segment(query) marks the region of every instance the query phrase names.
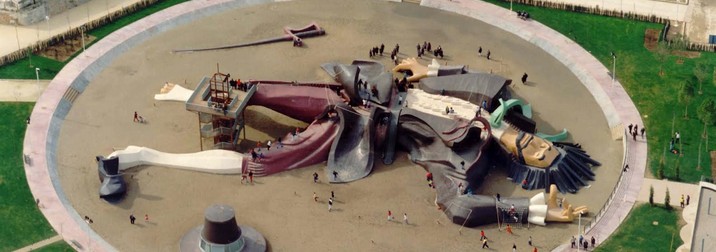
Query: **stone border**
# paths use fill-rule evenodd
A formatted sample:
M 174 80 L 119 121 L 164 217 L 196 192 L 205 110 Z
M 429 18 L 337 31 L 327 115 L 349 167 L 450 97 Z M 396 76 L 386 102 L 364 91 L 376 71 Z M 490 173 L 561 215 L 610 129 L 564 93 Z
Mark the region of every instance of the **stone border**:
M 23 149 L 25 172 L 30 189 L 45 217 L 58 234 L 67 242 L 79 250 L 102 251 L 118 251 L 91 229 L 70 203 L 64 193 L 58 176 L 56 150 L 62 123 L 71 108 L 73 99 L 82 93 L 91 80 L 116 58 L 126 51 L 153 36 L 180 25 L 221 12 L 227 9 L 273 2 L 272 0 L 247 0 L 243 1 L 221 0 L 196 0 L 174 6 L 135 22 L 109 35 L 85 51 L 64 67 L 52 81 L 38 100 L 31 115 L 31 123 L 26 130 Z M 74 93 L 73 97 L 65 97 L 65 94 Z
M 532 43 L 554 57 L 567 67 L 582 83 L 593 96 L 605 115 L 610 128 L 618 127 L 622 129 L 624 124 L 633 123 L 644 126 L 639 112 L 629 96 L 619 82 L 613 84 L 607 68 L 593 56 L 578 44 L 556 31 L 533 20 L 525 21 L 518 18 L 515 13 L 506 9 L 486 2 L 462 0 L 458 1 L 422 0 L 421 6 L 430 7 L 463 15 L 485 22 L 504 30 Z M 647 155 L 647 141 L 634 141 L 626 140 L 629 156 L 624 158 L 631 169 L 620 180 L 625 180 L 622 185 L 617 187 L 612 202 L 607 205 L 602 217 L 596 220 L 594 225 L 584 236 L 594 236 L 603 241 L 613 233 L 631 210 L 637 198 L 644 179 Z M 569 251 L 569 244 L 564 244 L 553 251 Z M 609 167 L 602 167 L 599 169 L 609 169 Z M 621 171 L 623 167 L 615 167 Z
M 24 140 L 25 170 L 30 189 L 41 206 L 41 210 L 52 226 L 69 243 L 79 247 L 95 251 L 117 251 L 84 222 L 63 193 L 56 169 L 56 148 L 61 126 L 72 105 L 71 100 L 64 97 L 66 93 L 74 91 L 79 95 L 99 72 L 121 54 L 152 36 L 172 28 L 219 12 L 225 9 L 264 3 L 275 2 L 270 0 L 233 1 L 229 0 L 196 0 L 172 7 L 131 24 L 106 37 L 76 58 L 55 77 L 38 101 L 31 116 L 32 124 L 28 126 Z M 510 11 L 494 5 L 482 2 L 451 2 L 432 0 L 423 0 L 421 5 L 465 15 L 490 24 L 516 35 L 534 44 L 556 58 L 571 70 L 592 94 L 604 113 L 610 128 L 619 127 L 626 121 L 644 125 L 636 108 L 620 84 L 611 88 L 611 78 L 606 74 L 608 70 L 590 54 L 578 45 L 561 34 L 537 22 L 520 20 Z M 604 216 L 607 221 L 599 221 L 588 234 L 597 234 L 602 241 L 613 232 L 632 207 L 642 183 L 646 160 L 646 142 L 628 142 L 627 146 L 633 154 L 628 162 L 632 170 L 626 188 L 619 187 L 624 193 L 622 202 L 616 202 L 617 207 L 609 207 Z

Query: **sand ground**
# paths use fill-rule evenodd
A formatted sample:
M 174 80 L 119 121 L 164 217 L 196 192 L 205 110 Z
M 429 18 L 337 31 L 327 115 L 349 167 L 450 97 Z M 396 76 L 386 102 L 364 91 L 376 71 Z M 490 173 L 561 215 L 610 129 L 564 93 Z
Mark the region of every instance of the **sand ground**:
M 463 229 L 451 223 L 433 206 L 434 192 L 424 184 L 424 169 L 410 163 L 403 153 L 392 166 L 377 164 L 370 177 L 347 184 L 312 183 L 311 174 L 316 171 L 323 175 L 323 164 L 260 178 L 252 186 L 239 184 L 240 177 L 205 174 L 146 166 L 132 169 L 124 176 L 130 187 L 126 199 L 118 205 L 111 205 L 97 198 L 98 182 L 94 156 L 110 154 L 113 149 L 135 144 L 169 152 L 194 152 L 200 150 L 197 118 L 180 103 L 156 102 L 152 99 L 164 82 L 185 83 L 192 89 L 203 76 L 211 75 L 219 63 L 222 71 L 239 78 L 311 81 L 330 81 L 318 64 L 330 61 L 347 63 L 356 58 L 367 58 L 369 48 L 384 43 L 389 50 L 399 42 L 403 57 L 415 56 L 415 45 L 426 40 L 443 47 L 446 57 L 442 62 L 469 65 L 471 69 L 496 72 L 513 79 L 517 83 L 510 88 L 514 95 L 531 103 L 539 130 L 548 133 L 564 127 L 571 131 L 570 140 L 578 142 L 604 166 L 595 169 L 598 180 L 575 195 L 566 195 L 574 203 L 597 211 L 604 204 L 618 177 L 622 154 L 621 142 L 611 140 L 606 120 L 592 97 L 573 75 L 555 59 L 531 44 L 486 24 L 466 17 L 409 4 L 378 1 L 307 0 L 272 4 L 232 10 L 167 31 L 129 50 L 98 75 L 74 104 L 63 125 L 58 146 L 59 173 L 65 193 L 80 215 L 89 215 L 94 221 L 91 227 L 120 251 L 178 251 L 178 240 L 191 228 L 203 222 L 203 211 L 209 204 L 222 203 L 235 207 L 238 222 L 252 226 L 265 236 L 272 251 L 462 251 L 479 247 L 479 229 Z M 514 242 L 524 251 L 529 235 L 541 251 L 554 248 L 577 232 L 577 222 L 571 224 L 553 224 L 543 227 L 517 228 L 513 237 L 498 231 L 496 225 L 484 226 L 494 251 L 509 250 Z M 327 36 L 305 40 L 305 48 L 292 48 L 290 42 L 221 51 L 171 55 L 172 49 L 230 44 L 280 35 L 282 26 L 303 26 L 315 20 L 328 32 Z M 264 108 L 250 108 L 248 115 L 247 144 L 275 138 L 303 124 Z M 505 172 L 496 166 L 480 193 L 508 196 L 531 196 L 539 191 L 524 191 L 505 179 Z M 387 210 L 409 214 L 410 225 L 385 221 Z M 150 221 L 131 226 L 127 217 L 132 212 L 139 217 L 149 213 Z M 331 190 L 336 192 L 334 211 L 329 213 L 325 201 Z M 132 123 L 133 111 L 137 111 L 150 122 L 144 125 Z M 492 52 L 493 61 L 477 56 L 477 46 Z M 524 71 L 530 75 L 527 86 L 517 82 Z M 320 194 L 319 204 L 312 201 L 312 192 Z M 387 56 L 379 60 L 392 67 Z

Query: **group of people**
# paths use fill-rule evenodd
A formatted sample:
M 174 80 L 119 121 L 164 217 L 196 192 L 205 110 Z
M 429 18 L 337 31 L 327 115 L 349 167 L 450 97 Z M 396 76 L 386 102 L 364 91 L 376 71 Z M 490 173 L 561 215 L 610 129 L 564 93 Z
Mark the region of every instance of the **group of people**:
M 571 241 L 571 248 L 578 248 L 578 246 L 583 246 L 583 248 L 585 251 L 587 250 L 589 246 L 589 242 L 581 235 L 580 234 L 579 240 L 579 244 L 575 243 L 577 242 L 576 237 L 572 236 Z M 596 240 L 594 236 L 592 236 L 591 239 L 591 247 L 594 248 L 596 244 Z
M 528 12 L 524 11 L 517 11 L 517 16 L 522 19 L 525 20 L 529 19 L 530 18 L 530 14 Z
M 430 172 L 429 171 L 426 175 L 426 179 L 428 183 L 428 186 L 431 188 L 435 188 L 433 178 L 433 174 Z
M 680 141 L 680 134 L 677 130 L 677 132 L 675 132 L 670 141 L 669 147 L 669 151 L 674 154 L 678 154 L 679 153 L 677 149 L 675 148 L 675 144 L 678 144 Z M 643 131 L 643 128 L 642 129 Z
M 371 57 L 378 56 L 378 55 L 382 56 L 385 48 L 384 44 L 379 45 L 381 46 L 376 46 L 372 48 L 371 49 L 369 52 L 369 57 Z
M 388 210 L 387 215 L 387 221 L 394 221 L 394 218 L 391 210 Z M 403 218 L 404 225 L 405 224 L 409 224 L 408 220 L 407 213 L 404 213 Z
M 483 50 L 481 46 L 479 46 L 478 51 L 479 56 L 483 56 L 482 55 Z M 488 60 L 490 60 L 491 54 L 490 50 L 487 50 L 486 56 Z
M 683 208 L 686 206 L 688 206 L 690 202 L 690 195 L 686 195 L 686 199 L 682 193 L 680 200 L 680 207 Z
M 442 49 L 440 45 L 434 50 L 432 50 L 432 46 L 430 42 L 424 41 L 422 45 L 419 42 L 416 47 L 417 49 L 417 56 L 422 59 L 422 55 L 424 55 L 426 51 L 428 52 L 432 52 L 435 57 L 438 57 L 443 58 L 444 54 Z
M 242 80 L 236 80 L 233 79 L 229 80 L 229 85 L 233 88 L 242 91 L 246 92 L 250 87 L 251 83 L 244 83 L 240 81 Z
M 639 132 L 639 128 L 637 124 L 631 124 L 629 125 L 628 126 L 629 134 L 632 136 L 634 141 L 636 141 L 636 138 L 640 133 L 643 140 L 645 129 L 643 126 Z
M 249 181 L 246 183 L 249 184 L 249 183 L 253 185 L 253 179 L 254 175 L 253 170 L 248 170 L 248 172 L 242 172 L 242 175 L 241 184 L 245 184 L 243 183 L 247 180 L 247 176 Z

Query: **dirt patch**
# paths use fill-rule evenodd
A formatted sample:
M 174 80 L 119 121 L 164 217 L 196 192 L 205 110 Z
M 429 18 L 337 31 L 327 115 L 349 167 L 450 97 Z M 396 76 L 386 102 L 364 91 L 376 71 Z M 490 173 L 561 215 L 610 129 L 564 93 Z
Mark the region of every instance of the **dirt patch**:
M 658 44 L 659 38 L 660 30 L 656 29 L 646 29 L 645 33 L 644 42 L 644 46 L 649 50 L 655 50 Z
M 44 50 L 38 53 L 44 57 L 56 60 L 62 62 L 64 62 L 73 55 L 79 51 L 82 50 L 83 44 L 81 36 L 80 36 L 62 41 L 55 45 L 49 47 Z M 84 41 L 85 45 L 89 45 L 92 41 L 96 40 L 96 37 L 85 34 Z
M 670 54 L 677 56 L 687 58 L 696 58 L 700 57 L 701 52 L 691 51 L 672 51 L 672 53 Z

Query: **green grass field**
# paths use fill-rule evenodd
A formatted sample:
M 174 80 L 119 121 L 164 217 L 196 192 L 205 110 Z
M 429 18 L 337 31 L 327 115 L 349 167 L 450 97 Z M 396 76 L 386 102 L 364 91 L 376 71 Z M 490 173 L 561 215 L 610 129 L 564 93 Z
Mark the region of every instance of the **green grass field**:
M 683 243 L 679 237 L 679 233 L 680 229 L 678 225 L 679 212 L 675 210 L 668 210 L 658 206 L 652 207 L 648 204 L 642 204 L 634 207 L 628 217 L 611 237 L 599 245 L 595 251 L 601 252 L 622 251 L 673 251 Z M 654 220 L 658 222 L 658 226 L 653 224 Z
M 582 14 L 515 4 L 512 10 L 524 10 L 529 12 L 532 18 L 552 28 L 577 42 L 605 65 L 608 69 L 612 69 L 611 51 L 617 55 L 617 64 L 616 75 L 636 105 L 645 122 L 649 149 L 648 160 L 650 170 L 655 176 L 662 154 L 665 158 L 664 175 L 671 180 L 675 180 L 675 163 L 680 162 L 680 181 L 697 182 L 702 176 L 711 177 L 710 160 L 707 149 L 713 150 L 716 145 L 716 141 L 709 141 L 709 148 L 703 145 L 701 151 L 701 169 L 697 169 L 699 148 L 704 125 L 696 116 L 696 109 L 706 97 L 715 97 L 716 91 L 713 80 L 713 71 L 710 71 L 702 86 L 703 94 L 696 94 L 688 105 L 689 117 L 684 117 L 686 105 L 679 102 L 678 95 L 681 83 L 693 77 L 693 68 L 697 62 L 705 62 L 712 70 L 716 64 L 716 53 L 701 53 L 700 57 L 691 59 L 682 57 L 683 63 L 675 62 L 681 58 L 671 55 L 663 62 L 664 76 L 659 75 L 661 62 L 657 60 L 656 54 L 646 49 L 643 42 L 646 29 L 663 29 L 662 25 L 601 16 Z M 680 132 L 683 146 L 677 145 L 682 151 L 683 156 L 668 153 L 664 155 L 672 136 L 672 130 Z M 509 3 L 495 0 L 487 1 L 509 9 Z M 710 126 L 708 130 L 711 136 L 716 135 L 716 127 Z M 625 126 L 633 122 L 624 122 Z
M 0 103 L 0 117 L 3 122 L 0 126 L 0 171 L 0 191 L 4 193 L 0 200 L 0 236 L 0 251 L 10 251 L 20 248 L 51 236 L 55 233 L 50 227 L 46 220 L 35 205 L 34 199 L 30 192 L 25 177 L 25 171 L 23 167 L 22 150 L 22 144 L 26 126 L 26 119 L 31 113 L 34 103 Z

